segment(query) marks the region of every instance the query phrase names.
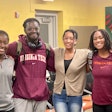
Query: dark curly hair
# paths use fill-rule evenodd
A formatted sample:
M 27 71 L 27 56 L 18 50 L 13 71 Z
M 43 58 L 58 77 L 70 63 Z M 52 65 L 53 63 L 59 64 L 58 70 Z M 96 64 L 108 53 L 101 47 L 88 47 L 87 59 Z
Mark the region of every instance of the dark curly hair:
M 9 42 L 9 36 L 7 32 L 2 30 L 0 30 L 0 35 L 6 35 Z
M 23 27 L 26 28 L 26 24 L 29 22 L 33 22 L 34 21 L 38 23 L 40 27 L 40 22 L 35 18 L 29 18 L 25 20 L 23 24 Z
M 71 32 L 73 34 L 74 38 L 78 39 L 78 34 L 75 30 L 71 29 L 68 29 L 64 31 L 63 37 L 64 37 L 66 32 Z
M 100 29 L 93 31 L 90 37 L 89 48 L 91 50 L 94 52 L 97 51 L 97 48 L 95 48 L 93 43 L 93 39 L 95 32 L 99 31 L 100 33 L 101 31 L 101 35 L 102 33 L 104 40 L 105 38 L 105 45 L 104 46 L 105 50 L 106 50 L 110 51 L 108 50 L 112 49 L 112 43 L 110 37 L 108 33 L 105 29 Z

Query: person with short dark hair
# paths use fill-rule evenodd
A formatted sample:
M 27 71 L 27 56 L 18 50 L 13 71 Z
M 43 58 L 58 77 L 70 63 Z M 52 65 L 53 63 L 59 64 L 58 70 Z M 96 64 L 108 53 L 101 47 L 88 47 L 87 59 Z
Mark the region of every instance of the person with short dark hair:
M 89 49 L 77 49 L 75 48 L 77 43 L 78 38 L 78 34 L 75 30 L 71 29 L 66 29 L 63 35 L 63 41 L 65 48 L 56 48 L 55 51 L 55 63 L 56 75 L 54 83 L 53 96 L 53 104 L 56 111 L 57 112 L 81 112 L 82 106 L 82 97 L 83 91 L 85 87 L 86 81 L 86 75 L 87 59 L 89 51 Z
M 11 57 L 7 55 L 6 56 L 6 52 L 8 45 L 9 41 L 9 37 L 6 31 L 0 30 L 0 112 L 14 112 L 14 104 L 12 96 L 13 96 L 12 85 L 12 79 L 14 71 L 14 59 Z
M 100 29 L 93 31 L 90 37 L 89 47 L 91 51 L 92 49 L 93 54 L 92 61 L 92 71 L 93 79 L 92 92 L 93 108 L 93 112 L 112 112 L 112 44 L 111 39 L 108 33 L 105 29 Z
M 47 58 L 46 50 L 46 46 L 40 36 L 40 25 L 39 21 L 35 18 L 29 18 L 25 20 L 23 24 L 25 35 L 19 35 L 19 40 L 22 44 L 22 49 L 20 54 L 18 57 L 18 63 L 17 63 L 15 71 L 16 75 L 16 79 L 13 86 L 14 96 L 15 108 L 15 112 L 45 112 L 46 108 L 47 101 L 49 97 L 49 92 L 48 87 L 46 81 L 46 69 L 50 71 L 55 71 L 54 66 L 54 52 L 52 48 L 50 46 L 50 53 L 48 59 Z M 12 42 L 14 43 L 9 44 L 8 51 L 7 49 L 7 54 L 11 55 L 14 59 L 16 59 L 17 53 L 17 42 Z

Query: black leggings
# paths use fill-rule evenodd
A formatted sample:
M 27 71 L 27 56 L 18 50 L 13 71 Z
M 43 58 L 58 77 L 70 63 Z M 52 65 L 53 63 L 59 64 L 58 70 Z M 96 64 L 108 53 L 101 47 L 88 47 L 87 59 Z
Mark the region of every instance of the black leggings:
M 93 103 L 93 112 L 112 112 L 112 105 L 98 105 Z
M 1 112 L 14 112 L 14 108 L 8 111 L 0 111 Z

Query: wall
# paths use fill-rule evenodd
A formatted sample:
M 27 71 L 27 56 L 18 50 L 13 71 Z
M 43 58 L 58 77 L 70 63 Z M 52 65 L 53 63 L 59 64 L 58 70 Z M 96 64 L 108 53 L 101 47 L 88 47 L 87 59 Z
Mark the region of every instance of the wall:
M 54 0 L 54 2 L 43 2 L 40 0 L 0 0 L 0 8 L 1 12 L 0 19 L 0 29 L 2 29 L 8 32 L 10 37 L 10 42 L 11 42 L 18 39 L 18 34 L 24 33 L 22 25 L 24 20 L 29 17 L 35 17 L 35 9 L 46 10 L 51 10 L 63 12 L 59 14 L 62 16 L 61 24 L 60 22 L 58 25 L 59 28 L 58 41 L 60 47 L 62 44 L 62 37 L 63 31 L 71 26 L 97 26 L 100 28 L 104 28 L 105 26 L 105 16 L 104 18 L 105 12 L 105 6 L 108 6 L 112 4 L 112 1 L 110 0 Z M 16 10 L 20 15 L 20 17 L 19 18 L 15 18 L 14 16 Z
M 98 28 L 105 28 L 105 7 L 112 6 L 112 0 L 90 0 L 89 3 L 90 1 L 89 5 L 90 4 L 88 7 L 89 10 L 90 8 L 88 15 L 89 21 L 88 19 L 88 24 L 91 25 L 98 26 Z
M 48 10 L 62 11 L 63 19 L 61 22 L 64 22 L 58 24 L 59 28 L 59 35 L 58 33 L 59 41 L 59 46 L 61 43 L 61 39 L 60 39 L 62 36 L 63 30 L 67 29 L 69 26 L 80 25 L 85 25 L 87 22 L 87 11 L 86 2 L 81 2 L 78 0 L 65 0 L 63 3 L 63 0 L 54 0 L 54 2 L 43 2 L 40 0 L 13 0 L 15 1 L 9 0 L 1 0 L 0 3 L 0 10 L 2 10 L 2 12 L 0 18 L 0 29 L 2 29 L 6 30 L 9 34 L 10 38 L 10 42 L 17 40 L 17 35 L 21 33 L 24 33 L 23 30 L 22 24 L 25 18 L 26 19 L 28 17 L 34 17 L 35 15 L 35 9 Z M 16 10 L 20 15 L 20 17 L 15 19 L 14 14 Z
M 0 8 L 1 12 L 0 17 L 0 29 L 7 31 L 10 37 L 10 41 L 13 41 L 18 39 L 18 34 L 23 33 L 24 33 L 23 30 L 22 24 L 24 19 L 28 18 L 26 17 L 34 16 L 34 14 L 30 12 L 30 7 L 29 0 L 0 0 Z M 20 17 L 19 18 L 15 18 L 15 14 L 16 10 L 20 15 Z
M 41 0 L 36 0 L 36 3 L 34 0 L 31 5 L 31 10 L 34 11 L 34 9 L 47 10 L 59 11 L 60 12 L 60 16 L 62 16 L 63 20 L 62 19 L 60 23 L 59 21 L 58 28 L 59 28 L 58 33 L 58 45 L 61 46 L 62 46 L 62 35 L 64 30 L 69 28 L 69 26 L 76 26 L 74 25 L 78 26 L 78 25 L 80 26 L 87 25 L 88 21 L 87 18 L 88 20 L 87 14 L 88 16 L 88 6 L 87 8 L 88 4 L 88 0 L 82 0 L 84 1 L 76 0 L 54 0 L 54 2 L 41 2 Z
M 96 26 L 71 26 L 69 27 L 77 31 L 78 33 L 78 41 L 76 47 L 76 48 L 80 48 L 78 49 L 83 48 L 88 48 L 89 44 L 90 37 L 91 33 L 92 32 L 97 29 L 99 28 Z

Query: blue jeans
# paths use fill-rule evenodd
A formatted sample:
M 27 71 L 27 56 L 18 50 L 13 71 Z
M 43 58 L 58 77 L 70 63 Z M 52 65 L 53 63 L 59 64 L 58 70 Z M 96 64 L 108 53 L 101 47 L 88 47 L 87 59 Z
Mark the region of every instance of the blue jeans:
M 66 91 L 67 90 L 63 89 L 61 94 L 55 94 L 54 92 L 53 96 L 52 100 L 53 98 L 53 104 L 56 112 L 81 112 L 82 106 L 82 96 L 67 96 Z

